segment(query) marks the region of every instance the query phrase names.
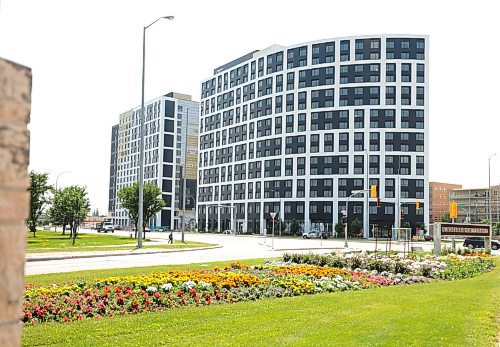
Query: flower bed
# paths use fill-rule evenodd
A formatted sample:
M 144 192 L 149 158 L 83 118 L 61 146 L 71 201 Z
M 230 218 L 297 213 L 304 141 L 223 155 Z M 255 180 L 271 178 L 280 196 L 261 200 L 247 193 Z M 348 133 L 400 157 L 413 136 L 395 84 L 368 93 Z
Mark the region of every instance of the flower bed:
M 406 257 L 399 253 L 385 255 L 380 253 L 376 253 L 359 252 L 357 253 L 333 253 L 324 255 L 312 254 L 284 254 L 283 259 L 284 263 L 299 264 L 308 264 L 354 270 L 358 272 L 378 274 L 391 278 L 398 274 L 403 281 L 408 277 L 423 276 L 427 278 L 454 279 L 460 279 L 470 277 L 491 270 L 493 263 L 491 257 L 487 257 L 482 254 L 479 256 L 462 256 L 454 254 L 438 257 L 429 255 L 421 256 L 413 254 Z
M 158 311 L 187 306 L 201 306 L 257 300 L 270 297 L 276 298 L 319 293 L 364 289 L 384 286 L 401 285 L 425 282 L 430 278 L 451 279 L 469 277 L 489 270 L 492 266 L 491 260 L 475 257 L 465 257 L 453 255 L 437 258 L 432 257 L 407 259 L 394 255 L 389 257 L 361 253 L 340 255 L 284 255 L 284 261 L 274 261 L 252 268 L 237 262 L 224 269 L 216 268 L 212 270 L 159 272 L 146 275 L 134 276 L 110 277 L 89 282 L 81 281 L 73 284 L 55 285 L 47 287 L 29 285 L 25 286 L 22 318 L 23 322 L 34 324 L 50 321 L 64 322 L 86 318 L 133 314 L 146 311 Z M 338 264 L 345 269 L 335 267 L 314 265 L 308 263 Z M 289 262 L 299 262 L 304 264 L 293 264 Z
M 399 284 L 395 279 L 360 272 L 308 265 L 271 264 L 252 268 L 235 262 L 231 268 L 194 271 L 175 271 L 161 272 L 138 276 L 110 277 L 87 282 L 82 281 L 72 284 L 45 287 L 25 286 L 25 295 L 23 305 L 23 322 L 35 324 L 40 322 L 55 321 L 65 322 L 87 318 L 131 314 L 147 311 L 158 311 L 186 306 L 200 306 L 256 300 L 269 297 L 283 297 L 328 292 L 354 290 Z

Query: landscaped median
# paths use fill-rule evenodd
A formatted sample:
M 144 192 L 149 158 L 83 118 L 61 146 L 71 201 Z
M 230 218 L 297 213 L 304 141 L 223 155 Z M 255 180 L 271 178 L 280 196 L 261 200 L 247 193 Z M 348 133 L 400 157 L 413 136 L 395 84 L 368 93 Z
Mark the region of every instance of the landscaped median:
M 146 345 L 173 344 L 181 345 L 204 344 L 249 345 L 292 344 L 307 345 L 330 344 L 350 345 L 355 344 L 387 345 L 396 342 L 423 345 L 492 345 L 498 330 L 497 326 L 499 290 L 499 270 L 476 276 L 491 269 L 498 260 L 490 257 L 463 257 L 454 255 L 437 258 L 425 256 L 411 258 L 354 253 L 343 255 L 285 255 L 284 259 L 263 265 L 262 261 L 248 261 L 253 267 L 237 263 L 227 264 L 195 264 L 178 266 L 179 270 L 172 270 L 173 266 L 145 268 L 106 270 L 73 274 L 58 274 L 26 277 L 38 285 L 27 285 L 24 306 L 24 345 L 68 344 L 81 346 Z M 66 284 L 60 282 L 83 275 L 82 280 Z M 405 285 L 416 282 L 431 282 L 421 285 Z M 212 270 L 193 270 L 212 266 Z M 332 265 L 347 267 L 342 270 Z M 402 273 L 394 273 L 397 267 Z M 51 286 L 43 283 L 59 283 Z M 93 280 L 92 273 L 99 277 Z M 219 305 L 238 302 L 234 305 Z M 292 260 L 303 264 L 292 264 Z
M 28 237 L 28 248 L 27 246 L 28 259 L 35 259 L 44 258 L 44 256 L 30 256 L 31 254 L 48 253 L 79 252 L 105 253 L 112 251 L 125 251 L 130 252 L 136 250 L 136 240 L 129 237 L 104 234 L 90 234 L 80 233 L 77 238 L 75 245 L 72 246 L 70 237 L 57 232 L 41 230 L 36 233 L 36 237 L 32 237 L 31 233 Z M 166 240 L 156 241 L 145 239 L 142 249 L 146 250 L 177 249 L 211 247 L 215 245 L 190 241 L 182 242 L 175 239 L 173 244 L 168 244 Z
M 109 277 L 90 280 L 82 280 L 69 284 L 45 286 L 26 285 L 22 320 L 29 325 L 53 321 L 66 322 L 85 319 L 118 316 L 149 311 L 160 311 L 189 306 L 205 306 L 246 301 L 254 301 L 267 298 L 279 298 L 326 292 L 353 291 L 381 287 L 405 285 L 433 281 L 440 279 L 454 279 L 471 277 L 490 270 L 493 266 L 492 259 L 484 257 L 465 257 L 453 255 L 437 258 L 432 256 L 404 258 L 399 255 L 385 256 L 377 254 L 353 253 L 352 254 L 312 255 L 285 255 L 282 261 L 271 261 L 262 266 L 249 266 L 235 262 L 223 269 L 179 271 L 173 270 L 142 275 Z M 320 266 L 310 264 L 329 265 L 331 266 Z

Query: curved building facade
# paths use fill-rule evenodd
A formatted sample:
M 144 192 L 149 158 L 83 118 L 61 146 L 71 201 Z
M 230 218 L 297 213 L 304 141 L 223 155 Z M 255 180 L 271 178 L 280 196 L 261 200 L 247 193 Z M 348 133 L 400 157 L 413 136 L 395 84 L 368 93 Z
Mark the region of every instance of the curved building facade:
M 213 76 L 201 83 L 199 160 L 198 165 L 198 229 L 207 231 L 233 229 L 239 232 L 258 233 L 271 232 L 271 212 L 277 212 L 287 229 L 295 218 L 305 230 L 317 229 L 333 231 L 333 227 L 340 219 L 348 201 L 347 211 L 349 223 L 357 219 L 363 224 L 363 237 L 370 237 L 374 225 L 383 230 L 401 226 L 422 227 L 428 220 L 428 37 L 415 35 L 371 35 L 320 40 L 285 47 L 276 45 L 250 53 L 215 69 Z M 380 202 L 361 193 L 352 197 L 353 192 L 366 189 L 375 184 Z

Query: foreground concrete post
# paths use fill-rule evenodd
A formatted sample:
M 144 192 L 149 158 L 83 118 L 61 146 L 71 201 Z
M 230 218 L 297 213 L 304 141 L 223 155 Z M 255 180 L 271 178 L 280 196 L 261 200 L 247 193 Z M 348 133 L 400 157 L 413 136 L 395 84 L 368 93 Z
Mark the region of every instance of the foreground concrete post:
M 21 316 L 24 279 L 24 271 L 27 230 L 26 222 L 29 208 L 29 195 L 27 191 L 29 184 L 27 168 L 29 159 L 29 134 L 27 127 L 30 115 L 31 99 L 31 73 L 30 69 L 0 58 L 0 346 L 20 346 L 21 325 L 19 320 Z

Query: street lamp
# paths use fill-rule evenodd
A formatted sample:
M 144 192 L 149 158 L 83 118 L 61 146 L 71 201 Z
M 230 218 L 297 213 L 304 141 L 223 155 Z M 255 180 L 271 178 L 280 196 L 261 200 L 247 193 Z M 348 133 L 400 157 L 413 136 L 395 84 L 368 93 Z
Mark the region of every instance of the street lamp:
M 276 212 L 271 212 L 270 214 L 272 218 L 272 243 L 271 247 L 273 251 L 274 249 L 274 243 L 275 227 L 275 222 Z
M 185 142 L 184 149 L 184 162 L 182 168 L 183 187 L 182 190 L 183 203 L 182 208 L 182 225 L 181 223 L 182 231 L 182 241 L 184 244 L 185 224 L 185 205 L 186 183 L 186 173 L 187 151 L 187 146 L 188 142 L 187 138 L 188 134 L 189 118 L 189 110 L 190 109 L 186 108 L 186 128 L 184 142 Z
M 275 193 L 278 193 L 279 199 L 279 208 L 277 214 L 279 217 L 280 218 L 279 223 L 279 236 L 281 236 L 282 228 L 282 219 L 284 222 L 284 213 L 281 212 L 281 208 L 282 202 L 281 192 L 277 190 L 273 189 L 272 189 L 269 191 L 274 193 L 273 194 L 272 198 L 274 199 L 275 197 Z
M 57 177 L 56 178 L 55 189 L 57 192 L 58 188 L 58 180 L 60 176 L 66 173 L 70 173 L 72 171 L 66 171 L 59 173 Z
M 497 155 L 495 154 L 497 153 L 493 154 L 488 158 L 488 176 L 489 196 L 489 200 L 488 198 L 489 206 L 488 204 L 489 212 L 489 217 L 490 231 L 491 233 L 493 223 L 492 222 L 492 213 L 491 202 L 492 198 L 491 189 L 491 164 L 490 166 L 491 158 L 492 158 Z M 487 246 L 485 241 L 485 248 L 488 249 L 489 249 L 489 243 L 490 241 L 488 237 L 488 244 Z
M 362 190 L 358 190 L 353 192 L 348 198 L 346 202 L 346 209 L 345 213 L 346 219 L 346 223 L 344 231 L 345 231 L 345 242 L 344 247 L 347 248 L 348 248 L 347 234 L 348 228 L 348 204 L 350 199 L 356 195 L 360 193 L 367 192 L 370 190 L 368 189 L 364 189 Z
M 138 242 L 137 247 L 140 248 L 142 247 L 143 218 L 143 189 L 144 153 L 144 133 L 145 135 L 144 126 L 145 121 L 144 112 L 144 96 L 145 74 L 145 39 L 146 29 L 154 24 L 161 19 L 173 20 L 175 18 L 172 16 L 165 16 L 157 19 L 153 22 L 147 26 L 143 27 L 143 53 L 142 76 L 142 96 L 141 103 L 140 126 L 140 152 L 139 159 L 140 163 L 139 174 L 139 195 L 138 218 L 138 228 L 140 228 L 138 235 Z

